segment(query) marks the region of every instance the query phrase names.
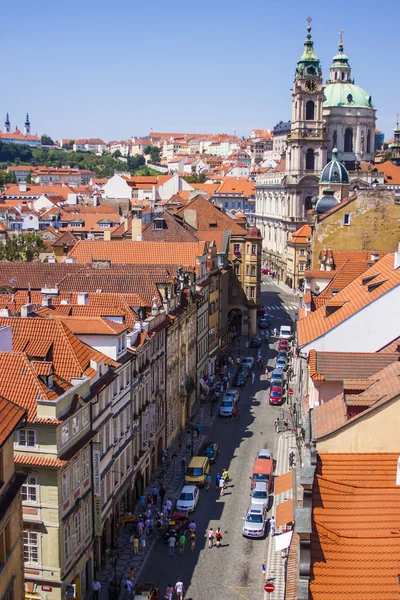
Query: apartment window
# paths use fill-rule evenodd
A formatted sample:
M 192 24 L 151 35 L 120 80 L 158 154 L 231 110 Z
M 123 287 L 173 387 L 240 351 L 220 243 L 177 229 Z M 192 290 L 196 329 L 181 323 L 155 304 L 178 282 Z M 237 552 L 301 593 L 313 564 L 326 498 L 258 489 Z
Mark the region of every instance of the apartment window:
M 70 482 L 69 467 L 62 472 L 62 497 L 64 501 L 69 495 L 70 493 Z
M 89 474 L 89 450 L 87 449 L 83 452 L 82 459 L 82 474 L 84 480 Z
M 80 461 L 81 460 L 77 459 L 73 462 L 73 489 L 76 489 L 79 485 L 81 480 L 80 475 Z
M 250 288 L 250 297 L 254 299 L 255 297 L 255 288 L 256 287 L 252 286 Z
M 87 501 L 84 505 L 84 535 L 85 537 L 89 534 L 90 530 L 90 510 L 89 501 Z
M 25 563 L 32 564 L 39 564 L 39 534 L 35 532 L 28 531 L 24 531 L 23 535 L 24 543 L 24 559 Z
M 69 423 L 67 423 L 62 426 L 61 435 L 61 443 L 62 445 L 68 442 L 69 438 Z
M 18 431 L 18 444 L 21 446 L 32 447 L 36 446 L 36 430 L 22 429 Z
M 256 244 L 252 244 L 251 248 L 251 252 L 253 255 L 256 254 Z
M 252 266 L 251 269 L 251 276 L 256 276 L 256 266 Z
M 89 410 L 88 408 L 84 408 L 82 411 L 82 428 L 86 427 L 86 426 L 89 422 Z
M 71 550 L 71 525 L 69 524 L 65 526 L 64 531 L 64 557 L 66 561 L 70 558 Z
M 350 213 L 344 213 L 343 218 L 343 225 L 347 226 L 350 225 L 351 220 L 351 216 Z
M 250 254 L 250 250 L 251 246 L 250 244 L 247 244 L 247 254 Z
M 305 264 L 303 263 L 299 263 L 299 269 L 300 271 L 304 271 L 305 269 Z
M 72 437 L 74 437 L 79 431 L 79 415 L 77 415 L 73 417 L 72 422 Z
M 249 294 L 249 288 L 250 287 L 246 286 L 246 295 L 248 298 Z
M 79 547 L 81 543 L 81 518 L 80 511 L 79 513 L 78 511 L 74 517 L 74 522 L 75 544 L 75 548 L 79 548 Z
M 38 487 L 37 478 L 33 476 L 30 476 L 23 485 L 21 489 L 22 501 L 28 503 L 36 503 L 38 500 Z
M 300 249 L 299 254 L 301 255 L 299 256 L 303 256 L 305 255 L 305 251 L 304 249 Z
M 250 270 L 250 266 L 248 265 L 246 265 L 246 274 L 248 277 Z
M 234 265 L 234 273 L 235 275 L 239 275 L 240 273 L 240 266 L 238 265 Z
M 234 243 L 234 253 L 239 253 L 240 251 L 240 244 L 236 243 L 235 245 Z

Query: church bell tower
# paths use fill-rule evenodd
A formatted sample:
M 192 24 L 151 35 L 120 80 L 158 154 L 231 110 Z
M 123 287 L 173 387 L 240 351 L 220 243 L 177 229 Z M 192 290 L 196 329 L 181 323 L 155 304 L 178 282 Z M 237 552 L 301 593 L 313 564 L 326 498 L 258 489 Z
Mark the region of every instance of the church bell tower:
M 304 175 L 313 175 L 318 177 L 326 163 L 327 155 L 327 138 L 324 125 L 323 116 L 324 89 L 320 62 L 314 51 L 311 33 L 311 17 L 308 18 L 307 34 L 304 44 L 304 51 L 297 65 L 292 93 L 292 118 L 291 131 L 288 137 L 287 154 L 287 163 L 286 168 L 295 181 L 299 181 Z

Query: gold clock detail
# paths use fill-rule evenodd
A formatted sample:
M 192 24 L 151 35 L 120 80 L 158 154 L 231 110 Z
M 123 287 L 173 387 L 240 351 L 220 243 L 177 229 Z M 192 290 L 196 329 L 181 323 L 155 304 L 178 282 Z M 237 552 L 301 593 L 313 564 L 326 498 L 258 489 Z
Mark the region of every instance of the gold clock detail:
M 316 89 L 316 85 L 315 81 L 311 80 L 307 80 L 305 84 L 305 88 L 310 92 L 314 92 Z

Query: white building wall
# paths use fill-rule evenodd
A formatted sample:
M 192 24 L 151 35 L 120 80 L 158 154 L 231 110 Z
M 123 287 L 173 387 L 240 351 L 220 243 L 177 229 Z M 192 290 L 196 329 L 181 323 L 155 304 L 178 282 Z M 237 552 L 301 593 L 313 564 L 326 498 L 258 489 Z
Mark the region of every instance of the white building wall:
M 132 199 L 132 189 L 127 183 L 125 179 L 118 175 L 115 175 L 108 180 L 108 181 L 102 188 L 104 198 L 117 198 Z

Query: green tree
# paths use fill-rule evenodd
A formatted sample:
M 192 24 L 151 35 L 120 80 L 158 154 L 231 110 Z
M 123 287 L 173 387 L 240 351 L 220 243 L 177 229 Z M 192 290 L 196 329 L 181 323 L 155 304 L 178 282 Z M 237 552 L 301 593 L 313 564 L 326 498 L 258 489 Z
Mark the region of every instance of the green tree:
M 37 259 L 41 251 L 46 250 L 46 246 L 40 235 L 35 232 L 27 232 L 12 236 L 7 239 L 6 244 L 0 247 L 0 260 L 12 262 L 31 262 Z
M 117 149 L 112 155 L 114 159 L 120 158 L 122 155 L 119 149 Z
M 62 145 L 63 149 L 67 150 L 71 150 L 73 149 L 74 141 L 75 140 L 71 140 Z
M 7 183 L 16 183 L 16 178 L 14 173 L 12 172 L 5 171 L 1 170 L 0 173 L 0 189 L 5 187 Z
M 46 134 L 43 134 L 41 137 L 41 144 L 44 145 L 49 146 L 53 146 L 54 144 L 54 143 L 51 137 Z

